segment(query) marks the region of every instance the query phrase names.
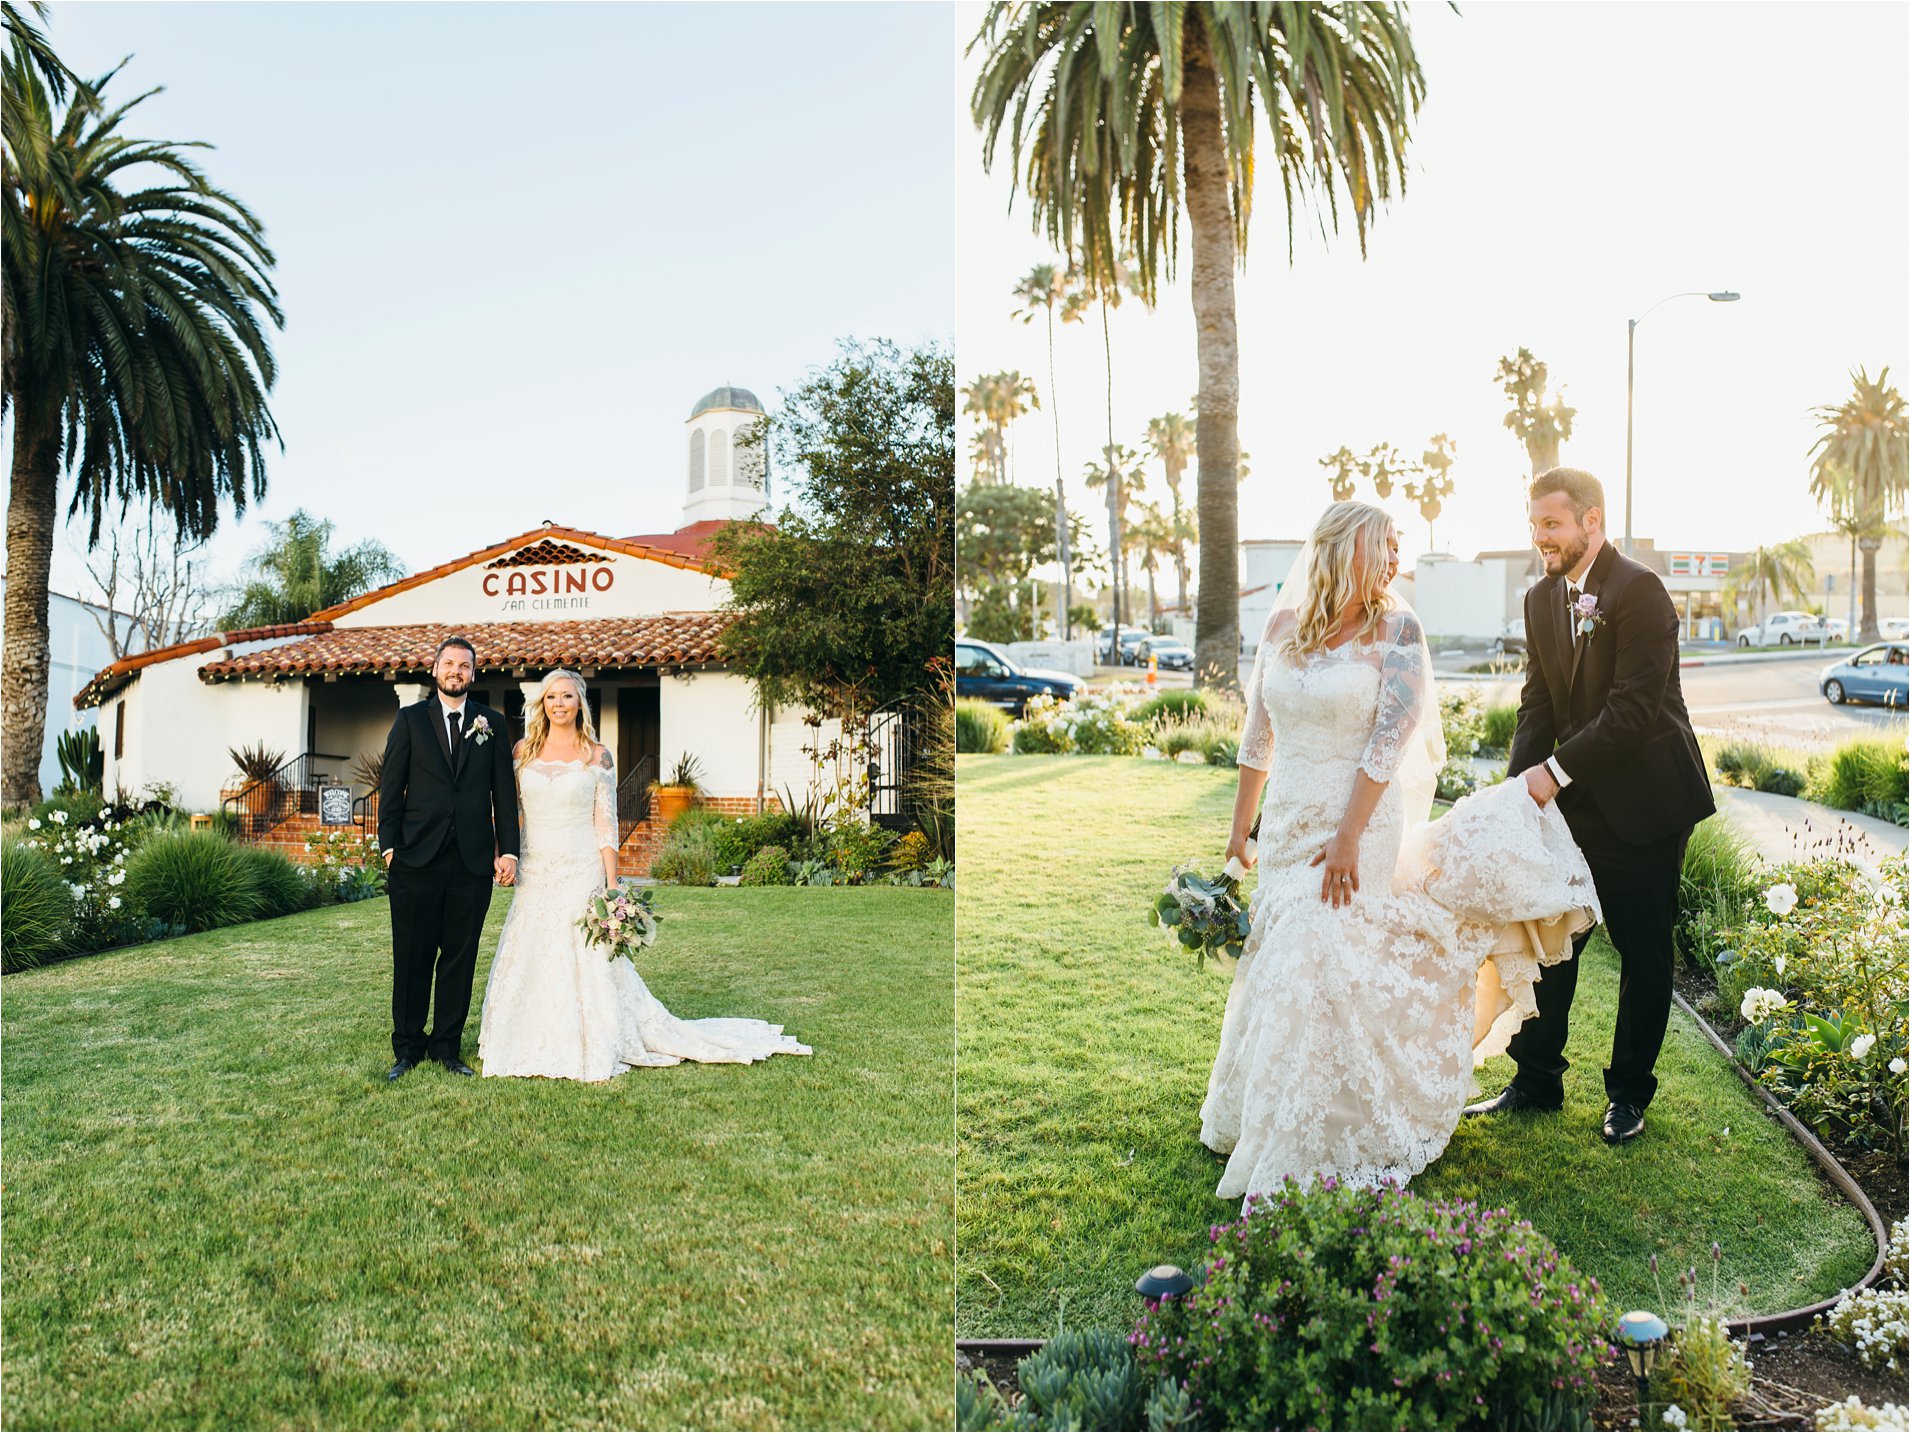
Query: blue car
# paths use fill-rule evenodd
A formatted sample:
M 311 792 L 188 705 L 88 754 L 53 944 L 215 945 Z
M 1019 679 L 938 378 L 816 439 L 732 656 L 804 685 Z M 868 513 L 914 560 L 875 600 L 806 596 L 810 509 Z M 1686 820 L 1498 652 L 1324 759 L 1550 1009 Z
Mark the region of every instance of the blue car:
M 955 644 L 956 696 L 971 697 L 998 706 L 1019 719 L 1030 697 L 1045 695 L 1066 701 L 1087 685 L 1081 678 L 1065 672 L 1023 668 L 995 644 L 960 637 Z
M 1910 645 L 1900 642 L 1887 642 L 1874 645 L 1823 669 L 1820 675 L 1820 692 L 1831 704 L 1842 704 L 1848 701 L 1877 702 L 1900 709 L 1910 706 Z

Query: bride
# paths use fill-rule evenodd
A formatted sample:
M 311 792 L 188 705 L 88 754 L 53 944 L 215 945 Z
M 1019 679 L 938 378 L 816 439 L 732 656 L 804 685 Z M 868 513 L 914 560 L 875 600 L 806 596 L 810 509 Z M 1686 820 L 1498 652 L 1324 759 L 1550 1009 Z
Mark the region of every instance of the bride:
M 1464 799 L 1440 821 L 1427 820 L 1445 750 L 1428 648 L 1417 618 L 1387 591 L 1398 567 L 1398 537 L 1386 512 L 1356 501 L 1328 507 L 1284 586 L 1255 656 L 1228 856 L 1260 868 L 1249 935 L 1236 968 L 1202 1114 L 1202 1143 L 1229 1157 L 1217 1194 L 1241 1198 L 1331 1175 L 1344 1183 L 1406 1182 L 1444 1152 L 1471 1086 L 1471 1072 L 1537 1010 L 1533 987 L 1544 966 L 1570 958 L 1571 938 L 1599 915 L 1589 871 L 1556 808 L 1539 808 L 1518 781 Z M 1261 821 L 1257 851 L 1248 838 L 1256 813 Z
M 523 830 L 515 893 L 489 975 L 482 1011 L 479 1051 L 484 1076 L 541 1076 L 589 1081 L 606 1081 L 628 1066 L 669 1066 L 683 1061 L 750 1063 L 778 1053 L 809 1054 L 810 1048 L 781 1033 L 783 1027 L 749 1019 L 677 1020 L 648 990 L 630 962 L 587 944 L 578 923 L 591 896 L 616 883 L 618 840 L 615 767 L 606 748 L 596 742 L 582 678 L 560 668 L 546 675 L 526 712 L 526 735 L 514 749 Z

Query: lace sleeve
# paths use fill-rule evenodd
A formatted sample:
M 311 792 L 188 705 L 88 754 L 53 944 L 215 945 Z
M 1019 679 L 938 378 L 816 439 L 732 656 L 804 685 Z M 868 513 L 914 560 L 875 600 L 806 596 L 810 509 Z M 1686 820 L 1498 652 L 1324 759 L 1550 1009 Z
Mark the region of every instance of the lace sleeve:
M 1374 728 L 1361 757 L 1360 769 L 1375 782 L 1388 783 L 1394 778 L 1407 745 L 1419 723 L 1432 678 L 1421 628 L 1415 616 L 1405 612 L 1379 654 L 1381 683 Z
M 617 781 L 614 762 L 607 749 L 600 746 L 592 768 L 596 781 L 593 806 L 593 820 L 599 849 L 617 850 L 619 846 L 617 808 Z
M 1240 740 L 1236 764 L 1264 772 L 1270 768 L 1273 741 L 1271 719 L 1265 704 L 1264 685 L 1267 664 L 1273 657 L 1272 646 L 1276 628 L 1289 613 L 1277 612 L 1271 616 L 1256 649 L 1255 661 L 1246 694 L 1246 717 Z

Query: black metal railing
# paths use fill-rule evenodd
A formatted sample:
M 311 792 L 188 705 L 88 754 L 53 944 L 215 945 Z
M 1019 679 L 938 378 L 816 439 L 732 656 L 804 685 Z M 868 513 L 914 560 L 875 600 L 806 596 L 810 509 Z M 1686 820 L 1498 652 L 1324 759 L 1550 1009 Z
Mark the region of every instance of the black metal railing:
M 870 714 L 868 731 L 870 753 L 867 771 L 872 823 L 899 831 L 910 829 L 915 823 L 915 815 L 909 808 L 912 774 L 922 755 L 923 724 L 906 703 L 896 703 Z
M 241 790 L 221 801 L 221 812 L 235 816 L 240 834 L 248 839 L 258 837 L 295 814 L 317 814 L 319 786 L 334 783 L 335 764 L 350 759 L 338 754 L 307 752 L 280 765 L 272 774 L 249 781 Z
M 622 778 L 617 789 L 617 810 L 620 843 L 639 825 L 649 817 L 651 805 L 651 788 L 658 778 L 659 771 L 658 756 L 644 756 Z

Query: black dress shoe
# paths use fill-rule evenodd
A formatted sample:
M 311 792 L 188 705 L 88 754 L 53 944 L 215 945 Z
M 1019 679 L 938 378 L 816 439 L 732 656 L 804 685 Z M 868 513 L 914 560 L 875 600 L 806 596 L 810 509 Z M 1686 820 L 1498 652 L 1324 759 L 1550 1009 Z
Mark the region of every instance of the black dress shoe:
M 454 1075 L 475 1077 L 476 1071 L 463 1062 L 460 1058 L 454 1056 L 446 1058 L 438 1058 L 437 1062 L 450 1073 Z
M 1521 1111 L 1557 1112 L 1562 1105 L 1541 1103 L 1514 1085 L 1509 1085 L 1497 1095 L 1483 1101 L 1467 1105 L 1462 1112 L 1465 1116 L 1491 1115 Z
M 1608 1107 L 1601 1130 L 1602 1136 L 1607 1143 L 1617 1145 L 1634 1139 L 1645 1130 L 1644 1112 L 1635 1106 L 1621 1102 L 1612 1102 Z
M 418 1062 L 414 1059 L 401 1057 L 397 1059 L 386 1075 L 387 1082 L 395 1082 L 414 1068 Z

